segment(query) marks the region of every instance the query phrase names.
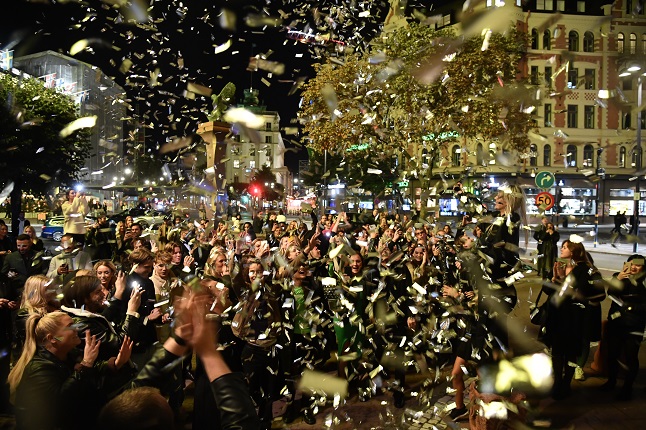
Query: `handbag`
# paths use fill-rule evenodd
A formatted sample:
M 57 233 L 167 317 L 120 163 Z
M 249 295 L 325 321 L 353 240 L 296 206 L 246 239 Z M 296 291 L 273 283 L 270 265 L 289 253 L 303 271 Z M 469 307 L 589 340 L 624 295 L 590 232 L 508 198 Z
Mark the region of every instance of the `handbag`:
M 543 304 L 539 305 L 540 299 L 543 292 L 542 288 L 538 295 L 534 304 L 530 306 L 530 322 L 535 325 L 543 327 L 546 323 L 547 319 L 549 300 L 546 300 Z

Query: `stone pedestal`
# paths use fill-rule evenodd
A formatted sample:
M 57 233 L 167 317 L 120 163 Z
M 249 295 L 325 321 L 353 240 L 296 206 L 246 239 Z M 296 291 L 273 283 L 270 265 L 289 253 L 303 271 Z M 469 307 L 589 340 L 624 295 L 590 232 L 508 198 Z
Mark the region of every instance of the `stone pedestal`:
M 218 191 L 226 193 L 226 168 L 225 163 L 221 161 L 227 158 L 227 145 L 225 141 L 225 137 L 230 131 L 230 124 L 218 121 L 212 121 L 199 124 L 197 132 L 206 143 L 206 149 L 207 169 L 213 170 L 214 174 L 213 179 L 211 183 L 216 191 L 211 198 L 211 204 L 207 206 L 207 218 L 211 219 L 216 209 Z

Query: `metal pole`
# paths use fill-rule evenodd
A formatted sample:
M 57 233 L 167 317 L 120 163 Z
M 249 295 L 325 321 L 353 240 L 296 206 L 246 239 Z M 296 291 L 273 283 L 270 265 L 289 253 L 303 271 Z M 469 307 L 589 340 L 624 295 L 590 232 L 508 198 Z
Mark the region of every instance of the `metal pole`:
M 642 73 L 641 69 L 638 76 L 637 111 L 637 125 L 636 148 L 635 147 L 636 155 L 636 164 L 635 169 L 638 174 L 636 179 L 634 199 L 634 216 L 636 224 L 635 229 L 635 233 L 636 239 L 633 245 L 633 253 L 638 253 L 639 229 L 640 221 L 639 217 L 640 189 L 640 183 L 642 164 L 641 128 L 642 124 Z

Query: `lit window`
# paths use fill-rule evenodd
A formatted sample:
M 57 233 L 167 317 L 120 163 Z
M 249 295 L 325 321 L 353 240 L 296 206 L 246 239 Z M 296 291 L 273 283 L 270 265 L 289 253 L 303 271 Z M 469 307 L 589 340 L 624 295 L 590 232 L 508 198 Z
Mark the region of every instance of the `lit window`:
M 619 162 L 617 163 L 620 165 L 618 166 L 623 168 L 626 167 L 626 149 L 625 147 L 621 147 L 620 149 L 619 156 Z
M 592 145 L 585 145 L 583 151 L 583 159 L 582 163 L 583 167 L 592 167 L 593 165 L 593 159 L 594 149 Z
M 256 168 L 256 161 L 254 160 L 250 160 L 249 163 L 249 168 L 252 169 Z
M 531 144 L 530 147 L 530 153 L 529 162 L 531 167 L 536 167 L 537 165 L 537 155 L 538 149 L 536 144 Z
M 629 44 L 630 54 L 635 54 L 636 52 L 636 44 L 637 38 L 635 33 L 631 33 L 630 36 L 630 40 Z
M 617 36 L 617 49 L 618 53 L 623 53 L 624 51 L 624 47 L 625 37 L 623 33 L 619 33 Z
M 577 12 L 582 13 L 586 12 L 585 11 L 585 1 L 577 1 Z
M 564 11 L 565 9 L 565 0 L 557 0 L 557 10 L 560 11 Z
M 238 169 L 240 166 L 240 160 L 236 159 L 234 160 L 233 161 L 233 168 Z
M 576 167 L 577 163 L 577 149 L 575 145 L 568 145 L 567 148 L 566 161 L 567 159 L 567 166 L 574 167 Z

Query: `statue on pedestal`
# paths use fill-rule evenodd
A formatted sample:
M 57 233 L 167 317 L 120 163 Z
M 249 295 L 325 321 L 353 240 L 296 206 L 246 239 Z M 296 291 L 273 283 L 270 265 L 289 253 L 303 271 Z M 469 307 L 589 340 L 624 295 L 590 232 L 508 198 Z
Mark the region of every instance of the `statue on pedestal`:
M 209 121 L 219 121 L 223 118 L 224 113 L 230 105 L 233 100 L 235 95 L 236 87 L 233 83 L 229 82 L 224 87 L 220 93 L 211 95 L 213 101 L 213 105 L 214 109 L 208 116 Z

